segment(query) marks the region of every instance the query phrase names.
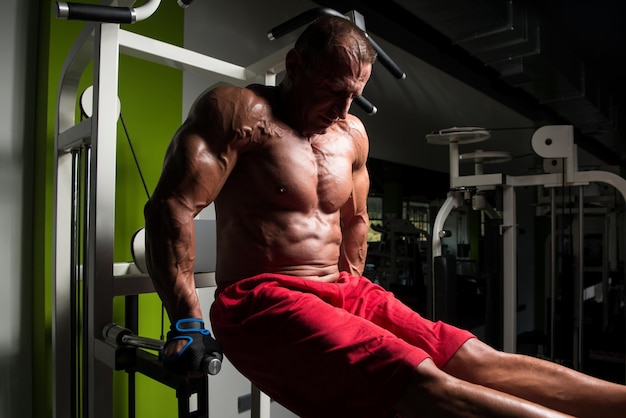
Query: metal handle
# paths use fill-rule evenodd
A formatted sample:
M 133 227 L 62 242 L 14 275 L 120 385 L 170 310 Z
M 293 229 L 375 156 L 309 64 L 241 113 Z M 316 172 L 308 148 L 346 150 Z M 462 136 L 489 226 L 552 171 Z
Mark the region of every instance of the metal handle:
M 386 53 L 369 35 L 370 34 L 365 33 L 370 43 L 377 52 L 377 60 L 397 79 L 406 79 L 406 74 Z
M 364 110 L 367 114 L 372 116 L 376 114 L 378 109 L 370 102 L 364 97 L 362 96 L 358 96 L 354 97 L 353 102 L 355 103 Z
M 143 20 L 149 17 L 156 11 L 160 4 L 161 0 L 147 0 L 142 6 L 135 8 L 98 5 L 67 2 L 55 2 L 55 16 L 60 19 L 89 21 L 124 24 L 133 23 Z M 187 0 L 184 4 L 188 5 L 191 1 Z
M 217 352 L 212 352 L 204 357 L 201 363 L 201 370 L 211 375 L 217 375 L 221 369 L 223 357 L 221 353 Z
M 106 341 L 112 344 L 121 345 L 129 345 L 135 347 L 158 351 L 161 351 L 166 342 L 164 341 L 135 335 L 128 329 L 116 324 L 111 324 L 103 329 L 103 335 Z M 203 357 L 200 368 L 202 371 L 212 375 L 218 374 L 221 369 L 223 357 L 222 353 L 218 352 L 211 352 Z
M 136 347 L 148 349 L 157 351 L 161 351 L 164 345 L 165 345 L 165 341 L 142 337 L 130 334 L 121 336 L 121 341 L 125 344 L 131 345 Z

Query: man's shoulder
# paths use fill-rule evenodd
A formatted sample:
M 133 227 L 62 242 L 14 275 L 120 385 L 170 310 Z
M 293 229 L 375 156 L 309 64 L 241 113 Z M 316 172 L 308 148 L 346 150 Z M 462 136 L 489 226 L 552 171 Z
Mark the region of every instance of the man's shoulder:
M 346 119 L 345 118 L 346 122 L 347 123 L 349 128 L 354 129 L 365 130 L 365 127 L 361 119 L 353 114 L 349 113 L 348 112 Z
M 367 135 L 365 126 L 361 119 L 356 116 L 352 114 L 347 114 L 346 118 L 337 122 L 335 126 L 338 131 L 346 134 L 351 137 L 356 141 L 367 140 Z
M 201 99 L 205 99 L 209 98 L 213 100 L 217 99 L 219 101 L 223 100 L 240 102 L 243 101 L 266 101 L 271 92 L 274 87 L 255 85 L 244 87 L 223 84 L 211 88 L 204 92 L 200 97 Z
M 199 118 L 204 119 L 208 116 L 216 116 L 219 118 L 235 118 L 244 114 L 255 115 L 255 117 L 266 118 L 271 111 L 271 90 L 264 91 L 253 87 L 242 87 L 230 85 L 220 85 L 209 88 L 199 96 L 194 104 L 190 113 L 190 117 L 195 120 Z
M 363 164 L 367 158 L 367 155 L 369 151 L 369 139 L 364 125 L 361 119 L 354 115 L 348 114 L 346 118 L 338 124 L 341 130 L 345 132 L 352 140 L 351 143 L 354 148 L 356 161 L 360 164 Z
M 218 141 L 222 143 L 237 144 L 240 150 L 250 151 L 250 146 L 257 146 L 265 143 L 269 137 L 278 136 L 280 128 L 273 115 L 272 102 L 272 87 L 264 91 L 264 86 L 256 87 L 252 86 L 242 87 L 227 85 L 219 85 L 206 90 L 197 100 L 193 107 L 186 124 L 186 131 L 193 131 L 207 140 Z

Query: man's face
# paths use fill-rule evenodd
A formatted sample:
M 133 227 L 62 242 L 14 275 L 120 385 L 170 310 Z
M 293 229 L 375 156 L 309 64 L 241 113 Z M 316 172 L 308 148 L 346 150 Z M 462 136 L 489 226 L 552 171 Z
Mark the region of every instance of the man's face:
M 323 69 L 316 71 L 303 65 L 298 66 L 294 74 L 294 82 L 292 86 L 292 91 L 295 103 L 291 104 L 295 113 L 294 118 L 301 133 L 306 136 L 323 133 L 339 119 L 345 119 L 354 97 L 361 94 L 371 74 L 372 64 L 360 64 L 354 60 L 338 58 L 335 62 L 328 62 Z

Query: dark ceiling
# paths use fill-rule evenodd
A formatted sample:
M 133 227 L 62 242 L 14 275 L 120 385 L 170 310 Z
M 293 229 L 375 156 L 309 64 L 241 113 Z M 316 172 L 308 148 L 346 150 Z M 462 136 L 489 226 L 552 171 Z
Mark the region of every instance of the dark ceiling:
M 315 3 L 343 12 L 355 9 L 365 16 L 367 31 L 394 44 L 533 120 L 538 126 L 546 124 L 572 124 L 575 128 L 575 141 L 582 148 L 611 164 L 626 166 L 626 82 L 624 75 L 626 52 L 626 4 L 621 0 L 395 0 L 322 0 Z

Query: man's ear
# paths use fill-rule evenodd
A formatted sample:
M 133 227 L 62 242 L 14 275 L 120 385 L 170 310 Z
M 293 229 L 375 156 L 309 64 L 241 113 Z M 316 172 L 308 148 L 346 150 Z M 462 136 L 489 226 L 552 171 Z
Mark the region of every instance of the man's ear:
M 295 74 L 301 66 L 302 58 L 299 52 L 295 49 L 290 49 L 287 54 L 285 61 L 285 65 L 286 73 L 289 78 L 293 78 Z

